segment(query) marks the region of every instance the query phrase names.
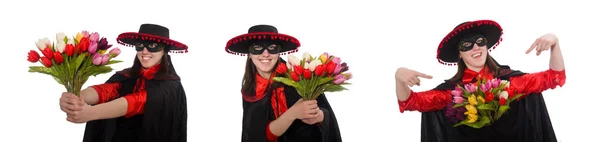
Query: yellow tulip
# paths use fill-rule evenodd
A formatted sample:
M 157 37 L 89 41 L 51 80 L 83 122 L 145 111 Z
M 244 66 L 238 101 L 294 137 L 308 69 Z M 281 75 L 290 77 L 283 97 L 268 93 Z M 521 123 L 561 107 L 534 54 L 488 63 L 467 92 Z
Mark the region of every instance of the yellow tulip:
M 477 113 L 477 109 L 472 105 L 467 105 L 464 107 L 468 110 L 463 114 L 472 114 L 476 115 Z
M 85 36 L 83 34 L 79 33 L 77 33 L 76 37 L 76 41 L 78 42 L 82 41 L 80 40 Z
M 469 101 L 470 105 L 477 105 L 477 103 L 476 96 L 473 94 L 471 94 L 468 98 L 468 103 Z
M 320 55 L 319 58 L 321 61 L 321 63 L 325 63 L 328 59 L 328 57 L 327 53 L 324 53 Z
M 485 99 L 481 96 L 477 96 L 477 99 L 479 103 L 484 104 L 485 103 Z
M 478 116 L 473 114 L 468 114 L 468 119 L 467 123 L 473 123 L 477 121 L 478 120 Z

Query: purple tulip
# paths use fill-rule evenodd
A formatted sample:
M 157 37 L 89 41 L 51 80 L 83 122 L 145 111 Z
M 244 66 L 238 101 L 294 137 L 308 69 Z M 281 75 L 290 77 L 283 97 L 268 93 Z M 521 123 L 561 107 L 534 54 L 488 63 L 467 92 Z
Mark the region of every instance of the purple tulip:
M 90 42 L 88 49 L 88 52 L 92 54 L 96 53 L 96 52 L 98 48 L 98 43 L 96 42 Z
M 467 111 L 465 107 L 458 107 L 460 108 L 456 108 L 457 113 L 456 114 L 455 116 L 457 120 L 458 119 L 460 121 L 464 120 L 465 118 L 464 112 L 465 112 Z
M 345 72 L 349 70 L 349 68 L 347 64 L 347 62 L 346 64 L 345 62 L 341 64 L 342 69 L 341 72 Z
M 111 47 L 113 46 L 109 44 L 108 43 L 107 39 L 103 37 L 103 38 L 98 41 L 98 50 L 106 50 L 110 48 Z
M 345 80 L 346 82 L 346 77 L 345 76 L 340 74 L 341 75 L 338 75 L 334 77 L 334 82 L 333 80 L 334 84 L 340 84 L 344 82 Z
M 101 65 L 102 63 L 102 54 L 94 54 L 93 58 L 92 59 L 92 63 L 95 65 Z
M 117 57 L 121 52 L 120 48 L 114 48 L 110 50 L 109 53 L 110 54 L 114 56 L 115 57 Z
M 472 93 L 476 91 L 477 88 L 478 87 L 473 84 L 467 84 L 466 86 L 465 84 L 465 89 L 468 93 Z

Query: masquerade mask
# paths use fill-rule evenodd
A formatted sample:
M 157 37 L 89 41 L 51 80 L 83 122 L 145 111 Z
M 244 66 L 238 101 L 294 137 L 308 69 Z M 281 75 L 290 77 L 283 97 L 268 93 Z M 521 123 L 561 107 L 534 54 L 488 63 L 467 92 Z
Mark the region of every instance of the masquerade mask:
M 154 43 L 150 42 L 140 42 L 135 45 L 136 49 L 136 51 L 143 51 L 144 47 L 145 48 L 150 52 L 155 52 L 162 51 L 165 47 L 165 45 L 163 44 Z
M 474 35 L 468 36 L 468 38 L 465 38 L 460 41 L 458 46 L 458 50 L 464 52 L 471 50 L 474 46 L 474 44 L 476 44 L 480 47 L 488 45 L 487 44 L 487 39 L 483 36 L 479 34 Z
M 280 53 L 281 47 L 280 45 L 274 42 L 270 41 L 265 41 L 263 42 L 256 42 L 249 47 L 249 53 L 254 55 L 258 55 L 262 54 L 266 49 L 270 54 L 276 54 Z

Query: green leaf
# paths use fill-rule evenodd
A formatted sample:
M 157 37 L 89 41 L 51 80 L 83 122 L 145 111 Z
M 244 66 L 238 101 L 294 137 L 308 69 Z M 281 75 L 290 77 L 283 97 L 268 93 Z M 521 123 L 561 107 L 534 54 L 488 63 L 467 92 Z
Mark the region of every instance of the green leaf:
M 66 35 L 63 40 L 65 44 L 68 43 L 68 37 Z
M 334 78 L 332 77 L 323 77 L 325 78 L 320 78 L 318 79 L 318 83 L 315 85 L 319 86 L 327 83 L 333 81 Z
M 465 103 L 459 103 L 461 104 L 456 104 L 452 107 L 455 108 L 462 107 L 466 105 Z
M 108 63 L 104 65 L 109 65 L 119 63 L 124 61 L 116 60 L 111 60 L 107 62 Z
M 73 71 L 77 72 L 81 66 L 86 56 L 86 54 L 84 53 L 79 55 L 78 56 L 75 60 L 72 65 L 72 67 L 75 67 Z
M 496 115 L 496 119 L 499 119 L 503 114 L 504 113 L 511 107 L 507 106 L 500 106 L 499 109 L 498 113 Z
M 298 84 L 299 83 L 295 82 L 292 80 L 288 78 L 280 77 L 274 77 L 273 80 L 279 82 L 283 83 L 289 86 L 291 86 L 297 89 L 298 90 L 302 90 L 300 89 L 299 89 Z
M 493 105 L 489 104 L 480 104 L 482 105 L 478 105 L 477 108 L 479 110 L 494 110 L 494 109 Z
M 340 85 L 330 85 L 325 88 L 323 89 L 327 92 L 336 92 L 345 90 L 349 90 L 344 87 Z
M 108 73 L 112 71 L 112 68 L 109 66 L 96 66 L 92 67 L 90 71 L 88 76 L 96 76 L 96 75 Z
M 64 85 L 63 81 L 59 78 L 54 76 L 53 75 L 54 80 L 58 82 L 59 84 Z
M 53 76 L 57 76 L 56 72 L 51 69 L 44 66 L 30 66 L 29 72 L 35 72 L 49 75 Z

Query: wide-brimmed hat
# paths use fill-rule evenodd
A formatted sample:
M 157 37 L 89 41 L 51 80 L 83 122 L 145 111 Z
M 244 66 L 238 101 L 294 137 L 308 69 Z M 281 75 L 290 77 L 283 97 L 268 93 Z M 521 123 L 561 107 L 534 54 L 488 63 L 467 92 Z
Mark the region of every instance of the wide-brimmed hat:
M 139 32 L 129 32 L 121 33 L 117 38 L 117 42 L 122 45 L 126 46 L 135 47 L 135 44 L 140 41 L 147 41 L 154 42 L 166 45 L 164 50 L 173 53 L 188 53 L 188 46 L 184 44 L 169 38 L 169 29 L 163 26 L 154 24 L 142 24 L 139 29 Z
M 279 53 L 283 55 L 293 53 L 299 51 L 297 50 L 300 46 L 300 42 L 294 37 L 289 35 L 279 33 L 276 27 L 269 25 L 256 25 L 249 28 L 248 33 L 237 36 L 233 38 L 228 41 L 225 48 L 226 52 L 231 54 L 244 56 L 248 54 L 249 50 L 249 46 L 254 42 L 264 40 L 274 41 L 278 43 L 283 47 Z
M 459 55 L 458 44 L 460 40 L 471 34 L 480 34 L 484 36 L 487 40 L 487 46 L 489 51 L 492 51 L 502 40 L 503 29 L 498 23 L 492 20 L 478 20 L 474 21 L 470 21 L 464 22 L 455 27 L 452 31 L 445 36 L 438 46 L 437 55 L 438 62 L 444 65 L 456 65 L 459 60 Z

